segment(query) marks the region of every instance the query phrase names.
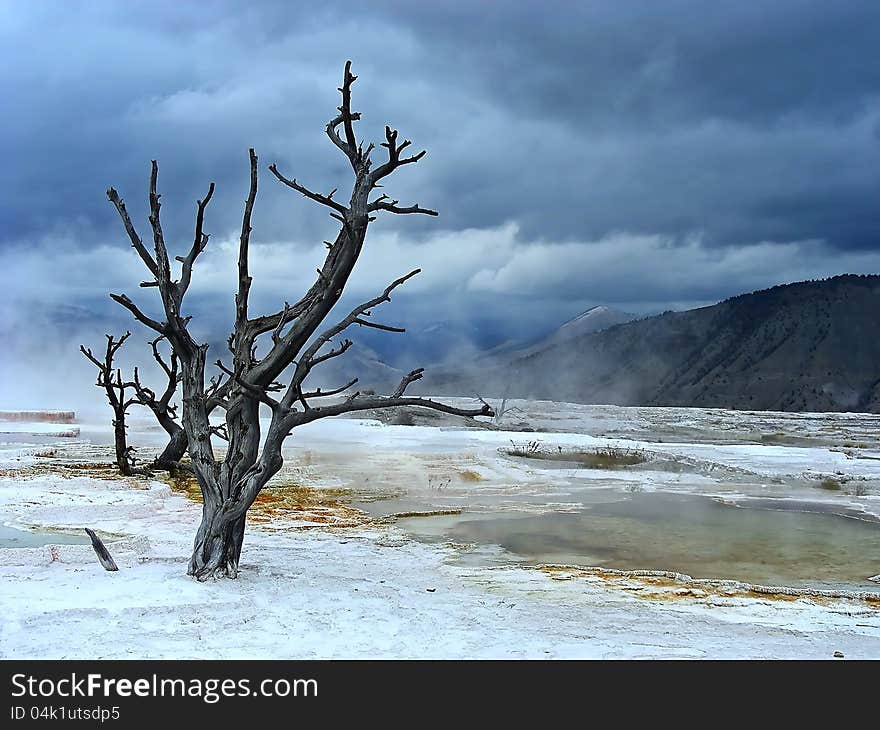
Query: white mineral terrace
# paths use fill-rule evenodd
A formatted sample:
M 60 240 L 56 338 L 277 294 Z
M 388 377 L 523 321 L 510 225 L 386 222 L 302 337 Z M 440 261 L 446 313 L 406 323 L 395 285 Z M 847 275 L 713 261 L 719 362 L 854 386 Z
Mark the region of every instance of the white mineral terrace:
M 520 402 L 514 421 L 527 421 L 533 432 L 470 430 L 461 427 L 389 426 L 370 420 L 339 419 L 309 424 L 289 438 L 284 478 L 308 487 L 349 495 L 347 513 L 306 509 L 249 525 L 238 580 L 197 583 L 184 574 L 201 507 L 163 481 L 91 475 L 76 464 L 111 461 L 109 427 L 79 423 L 80 438 L 59 438 L 42 423 L 0 437 L 0 524 L 43 536 L 34 547 L 0 547 L 0 657 L 56 658 L 569 657 L 722 657 L 875 658 L 880 657 L 880 601 L 870 599 L 871 578 L 880 573 L 880 513 L 880 417 L 858 414 L 759 414 L 696 409 L 623 408 Z M 568 525 L 594 503 L 620 505 L 642 494 L 707 500 L 725 521 L 733 510 L 780 521 L 780 554 L 786 530 L 801 530 L 801 518 L 844 539 L 851 528 L 863 551 L 858 560 L 877 567 L 871 576 L 859 567 L 834 590 L 802 583 L 793 590 L 755 589 L 711 575 L 638 575 L 602 562 L 542 560 L 563 548 L 517 548 L 514 534 L 507 550 L 489 542 L 452 537 L 487 530 L 501 529 L 498 519 L 567 520 Z M 646 453 L 648 462 L 629 469 L 583 469 L 571 464 L 512 457 L 505 450 L 533 441 L 546 450 L 582 450 L 608 446 Z M 100 532 L 120 569 L 104 572 L 88 544 L 52 544 L 51 533 L 81 535 L 83 526 Z M 162 441 L 160 431 L 133 428 L 130 439 L 146 455 Z M 393 520 L 386 514 L 446 511 L 444 515 Z M 618 562 L 642 545 L 625 545 L 605 554 Z M 373 518 L 349 519 L 352 505 L 366 509 Z M 805 505 L 809 514 L 792 517 L 788 505 Z M 676 571 L 676 565 L 624 566 Z M 567 566 L 539 568 L 546 562 L 566 562 Z

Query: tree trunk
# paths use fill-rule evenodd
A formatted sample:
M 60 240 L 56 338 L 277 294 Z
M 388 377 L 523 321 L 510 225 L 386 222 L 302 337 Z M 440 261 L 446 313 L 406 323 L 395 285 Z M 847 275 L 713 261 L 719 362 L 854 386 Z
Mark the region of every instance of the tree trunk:
M 211 578 L 227 577 L 237 578 L 240 555 L 243 543 L 246 520 L 245 515 L 222 527 L 219 505 L 206 503 L 203 508 L 202 521 L 198 529 L 188 570 L 188 574 L 201 581 Z
M 156 459 L 153 464 L 153 468 L 171 471 L 178 467 L 181 460 L 186 453 L 188 442 L 185 431 L 179 425 L 173 424 L 177 428 L 173 432 L 169 432 L 170 439 L 164 450 Z
M 270 427 L 263 453 L 257 459 L 256 443 L 259 439 L 258 420 L 251 421 L 250 427 L 244 427 L 243 421 L 258 418 L 257 404 L 245 403 L 241 409 L 234 408 L 227 412 L 228 422 L 239 424 L 235 432 L 240 438 L 230 439 L 230 448 L 220 470 L 215 490 L 202 490 L 205 497 L 201 524 L 198 529 L 188 570 L 188 574 L 200 580 L 222 577 L 233 578 L 237 577 L 246 524 L 246 514 L 261 489 L 282 467 L 281 448 L 283 441 L 276 430 Z M 202 478 L 196 471 L 201 483 Z
M 123 476 L 131 476 L 132 471 L 127 444 L 125 418 L 124 410 L 122 411 L 117 410 L 115 419 L 113 420 L 114 432 L 114 442 L 117 466 L 120 472 Z

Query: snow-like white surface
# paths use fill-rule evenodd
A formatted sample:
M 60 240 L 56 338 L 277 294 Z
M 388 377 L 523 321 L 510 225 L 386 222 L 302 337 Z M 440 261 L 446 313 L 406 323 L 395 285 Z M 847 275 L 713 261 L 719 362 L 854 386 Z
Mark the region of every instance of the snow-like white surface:
M 415 542 L 393 525 L 340 529 L 248 529 L 239 580 L 198 583 L 184 576 L 200 507 L 159 484 L 23 472 L 0 477 L 0 521 L 17 527 L 94 528 L 106 534 L 129 536 L 110 545 L 121 571 L 107 574 L 84 546 L 62 546 L 57 552 L 36 548 L 23 558 L 0 560 L 0 656 L 7 658 L 178 657 L 828 657 L 841 650 L 849 658 L 880 657 L 880 610 L 862 601 L 775 600 L 722 596 L 667 601 L 645 600 L 596 580 L 558 581 L 541 572 L 512 565 L 464 566 L 453 547 Z M 862 476 L 871 491 L 880 476 L 880 461 L 850 458 L 829 448 L 733 444 L 673 444 L 576 433 L 517 433 L 379 425 L 376 421 L 338 420 L 318 422 L 296 432 L 288 454 L 310 483 L 353 486 L 362 489 L 405 486 L 429 498 L 467 499 L 484 494 L 547 493 L 570 487 L 571 473 L 517 462 L 498 452 L 511 442 L 535 439 L 565 447 L 615 444 L 641 447 L 697 463 L 702 472 L 685 474 L 647 471 L 634 477 L 661 488 L 723 493 L 731 474 L 743 478 L 732 488 L 749 494 L 764 489 L 805 491 L 807 486 L 766 480 L 804 478 L 804 473 L 841 471 Z M 454 482 L 441 492 L 430 489 L 431 473 L 456 475 L 464 467 L 481 475 L 481 482 Z M 5 466 L 39 463 L 25 446 L 0 447 Z M 816 498 L 861 505 L 877 503 L 876 490 L 862 496 L 822 494 L 813 488 Z M 607 486 L 622 478 L 619 473 L 591 472 L 588 476 Z M 595 411 L 580 422 L 585 432 L 596 419 Z M 561 414 L 571 425 L 580 406 Z

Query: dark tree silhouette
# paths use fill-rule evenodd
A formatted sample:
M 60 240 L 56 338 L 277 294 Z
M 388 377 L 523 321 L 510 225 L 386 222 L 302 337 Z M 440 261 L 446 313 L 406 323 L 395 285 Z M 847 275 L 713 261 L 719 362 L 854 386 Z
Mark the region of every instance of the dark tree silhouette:
M 177 419 L 177 407 L 171 401 L 176 392 L 180 377 L 177 355 L 172 351 L 168 362 L 164 359 L 158 348 L 158 343 L 164 338 L 158 337 L 150 341 L 153 356 L 166 376 L 167 383 L 161 395 L 157 396 L 155 392 L 141 383 L 138 368 L 134 367 L 134 378 L 132 384 L 137 402 L 150 410 L 169 438 L 168 443 L 152 464 L 153 468 L 172 472 L 180 467 L 180 462 L 187 450 L 187 439 L 185 431 Z
M 117 340 L 112 335 L 107 335 L 107 344 L 103 360 L 98 359 L 89 348 L 81 345 L 80 350 L 98 369 L 97 386 L 104 389 L 113 412 L 114 440 L 117 464 L 122 475 L 129 476 L 134 473 L 134 449 L 127 444 L 127 432 L 126 415 L 131 405 L 140 405 L 149 409 L 169 436 L 169 441 L 161 453 L 151 464 L 151 468 L 172 471 L 177 469 L 187 449 L 186 434 L 176 419 L 176 406 L 170 402 L 176 391 L 179 380 L 177 357 L 172 353 L 169 363 L 164 360 L 158 348 L 159 337 L 150 342 L 153 355 L 167 377 L 167 384 L 161 396 L 157 396 L 155 392 L 141 383 L 139 371 L 135 366 L 133 381 L 124 381 L 120 369 L 114 365 L 116 354 L 130 336 L 129 331 Z M 126 392 L 131 392 L 133 396 L 126 398 Z
M 359 305 L 338 322 L 326 327 L 325 320 L 340 297 L 363 248 L 368 227 L 378 213 L 438 215 L 417 205 L 403 206 L 383 193 L 370 200 L 370 194 L 398 168 L 418 162 L 426 154 L 403 155 L 412 142 L 398 139 L 398 132 L 386 126 L 384 146 L 388 158 L 374 168 L 371 156 L 374 145 L 363 146 L 356 137 L 353 124 L 361 115 L 351 111 L 351 86 L 357 78 L 350 72 L 350 62 L 345 65 L 339 112 L 325 127 L 326 135 L 348 160 L 354 177 L 347 205 L 334 199 L 336 190 L 321 195 L 280 173 L 274 164 L 268 168 L 280 182 L 327 209 L 340 226 L 311 287 L 299 300 L 271 314 L 252 316 L 249 307 L 249 248 L 258 179 L 257 155 L 250 149 L 250 184 L 239 237 L 238 276 L 233 329 L 228 341 L 231 362 L 215 361 L 220 373 L 206 382 L 207 344 L 196 341 L 189 331 L 190 317 L 183 314 L 184 299 L 191 282 L 193 266 L 209 241 L 204 229 L 204 214 L 214 192 L 214 183 L 197 205 L 194 237 L 186 255 L 175 258 L 181 264 L 179 278 L 174 278 L 160 218 L 157 162 L 152 161 L 149 197 L 153 252 L 143 244 L 117 191 L 110 187 L 107 194 L 120 216 L 131 244 L 153 277 L 141 285 L 159 290 L 164 320 L 153 319 L 125 294 L 110 294 L 140 322 L 168 340 L 179 363 L 183 386 L 182 423 L 187 437 L 188 449 L 203 498 L 203 512 L 188 570 L 196 578 L 237 576 L 248 510 L 263 487 L 282 468 L 282 444 L 293 428 L 323 418 L 363 410 L 402 406 L 419 406 L 461 416 L 494 415 L 488 406 L 464 410 L 425 398 L 405 396 L 406 387 L 423 376 L 422 368 L 409 372 L 390 396 L 353 394 L 327 402 L 357 384 L 355 380 L 330 390 L 307 390 L 306 379 L 320 363 L 343 355 L 352 344 L 349 339 L 338 339 L 354 324 L 398 333 L 404 330 L 371 320 L 372 309 L 390 300 L 393 290 L 420 272 L 417 268 L 392 282 L 378 296 Z M 216 431 L 208 418 L 216 408 L 223 409 L 228 446 L 224 460 L 216 458 L 211 441 Z M 261 447 L 260 404 L 269 408 L 272 416 Z M 267 352 L 257 357 L 257 340 L 266 336 Z
M 103 389 L 113 412 L 114 443 L 117 467 L 123 476 L 132 476 L 134 465 L 133 449 L 127 445 L 126 422 L 127 409 L 137 401 L 133 398 L 126 398 L 126 392 L 133 389 L 132 384 L 123 380 L 121 370 L 114 367 L 114 359 L 118 351 L 130 336 L 131 332 L 127 332 L 118 339 L 109 334 L 105 335 L 107 342 L 103 360 L 94 355 L 91 349 L 81 345 L 79 351 L 98 368 L 96 386 Z

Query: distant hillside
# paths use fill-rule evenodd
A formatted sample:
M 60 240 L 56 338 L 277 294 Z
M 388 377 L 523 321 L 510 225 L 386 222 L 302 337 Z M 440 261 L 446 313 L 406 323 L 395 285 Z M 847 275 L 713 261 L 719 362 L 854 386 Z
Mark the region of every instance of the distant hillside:
M 604 330 L 616 325 L 630 322 L 636 319 L 636 315 L 612 309 L 606 306 L 595 306 L 566 322 L 548 336 L 535 345 L 533 345 L 525 355 L 534 353 L 551 346 L 564 343 L 581 336 Z
M 429 366 L 430 382 L 425 385 L 429 388 L 440 383 L 453 383 L 459 380 L 463 360 L 473 372 L 493 371 L 507 368 L 512 361 L 534 354 L 554 345 L 562 343 L 582 335 L 594 332 L 635 319 L 636 315 L 623 312 L 604 306 L 594 306 L 569 320 L 550 332 L 536 339 L 511 339 L 489 349 L 469 351 L 463 348 L 447 363 Z
M 880 411 L 880 276 L 845 275 L 826 280 L 796 283 L 735 297 L 712 306 L 684 312 L 672 312 L 557 341 L 488 369 L 477 369 L 424 385 L 446 393 L 480 392 L 497 396 L 506 391 L 511 395 L 587 403 L 718 407 L 740 409 L 801 411 Z

